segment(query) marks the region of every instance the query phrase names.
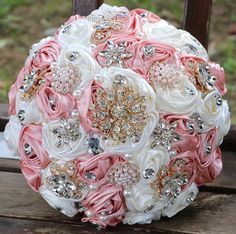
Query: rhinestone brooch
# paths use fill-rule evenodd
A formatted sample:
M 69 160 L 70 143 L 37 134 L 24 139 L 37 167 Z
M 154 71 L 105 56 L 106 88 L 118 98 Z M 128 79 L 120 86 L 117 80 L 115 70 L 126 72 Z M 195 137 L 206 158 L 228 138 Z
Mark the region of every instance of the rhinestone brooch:
M 151 144 L 151 148 L 156 149 L 158 149 L 160 146 L 165 148 L 166 150 L 170 151 L 171 149 L 171 143 L 176 142 L 180 140 L 182 140 L 182 138 L 179 134 L 175 132 L 176 126 L 177 128 L 177 124 L 178 123 L 174 122 L 168 125 L 165 121 L 161 120 L 158 125 L 157 127 L 152 134 L 152 136 L 153 140 Z
M 148 114 L 146 111 L 145 97 L 139 95 L 135 90 L 132 85 L 128 85 L 126 77 L 121 75 L 117 75 L 114 80 L 112 87 L 106 90 L 101 88 L 97 90 L 93 103 L 90 107 L 91 114 L 92 126 L 99 129 L 103 138 L 106 139 L 113 139 L 115 142 L 124 143 L 128 140 L 134 143 L 138 142 L 143 132 L 143 130 L 147 122 Z
M 103 57 L 105 57 L 105 65 L 108 67 L 112 65 L 113 64 L 119 64 L 120 66 L 124 66 L 124 60 L 130 59 L 133 55 L 132 53 L 127 51 L 126 49 L 128 45 L 129 44 L 125 41 L 122 42 L 117 44 L 114 42 L 110 40 L 107 41 L 107 46 L 106 50 L 100 52 L 99 55 Z
M 46 184 L 47 188 L 57 196 L 59 197 L 63 197 L 67 199 L 80 199 L 82 196 L 82 191 L 86 186 L 86 184 L 77 176 L 78 172 L 76 167 L 76 163 L 73 161 L 69 161 L 62 167 L 60 167 L 57 163 L 53 162 L 50 166 L 50 170 L 52 174 L 46 178 Z
M 60 126 L 54 129 L 53 129 L 52 133 L 57 137 L 56 143 L 56 147 L 60 148 L 66 145 L 69 145 L 70 142 L 75 142 L 79 140 L 81 138 L 82 134 L 80 130 L 79 123 L 78 121 L 73 119 L 67 120 L 61 119 L 60 122 Z

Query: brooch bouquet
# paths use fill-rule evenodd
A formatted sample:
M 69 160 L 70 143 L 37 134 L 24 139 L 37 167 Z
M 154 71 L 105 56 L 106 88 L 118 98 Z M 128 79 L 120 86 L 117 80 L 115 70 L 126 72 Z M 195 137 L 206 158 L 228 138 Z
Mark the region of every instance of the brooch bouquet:
M 176 28 L 147 10 L 137 9 L 130 11 L 124 7 L 113 7 L 103 4 L 99 9 L 94 11 L 88 17 L 73 16 L 62 26 L 57 31 L 54 37 L 48 37 L 33 45 L 23 67 L 9 92 L 10 120 L 6 127 L 5 138 L 12 152 L 20 158 L 21 170 L 31 188 L 42 196 L 51 206 L 70 217 L 74 216 L 79 212 L 83 213 L 82 222 L 90 222 L 104 228 L 109 225 L 114 226 L 121 222 L 126 224 L 149 223 L 164 216 L 171 217 L 187 206 L 196 198 L 199 185 L 210 182 L 216 178 L 222 169 L 221 152 L 219 146 L 230 127 L 230 114 L 228 104 L 222 97 L 226 92 L 224 70 L 220 65 L 210 61 L 204 47 L 192 36 L 187 32 Z

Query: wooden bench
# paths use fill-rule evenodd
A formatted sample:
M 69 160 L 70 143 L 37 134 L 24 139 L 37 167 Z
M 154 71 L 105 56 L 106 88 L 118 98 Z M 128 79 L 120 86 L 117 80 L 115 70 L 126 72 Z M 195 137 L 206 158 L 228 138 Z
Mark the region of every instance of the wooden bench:
M 149 225 L 136 225 L 130 226 L 121 224 L 114 228 L 109 228 L 101 233 L 195 233 L 236 233 L 236 175 L 235 171 L 236 165 L 236 138 L 236 128 L 232 127 L 222 146 L 224 166 L 222 173 L 213 183 L 200 187 L 200 192 L 197 199 L 191 205 L 171 219 L 164 218 Z M 95 227 L 87 223 L 81 223 L 79 215 L 73 218 L 68 218 L 52 208 L 36 193 L 32 191 L 26 183 L 19 169 L 19 164 L 17 160 L 4 159 L 0 159 L 0 234 L 45 233 L 54 233 L 58 234 L 65 233 L 93 233 L 97 232 Z M 209 24 L 209 19 L 212 0 L 185 0 L 184 28 L 189 31 L 198 38 L 205 47 L 207 47 L 207 43 Z M 102 1 L 87 0 L 85 1 L 73 0 L 73 14 L 79 13 L 82 15 L 86 15 L 100 5 Z M 2 131 L 7 121 L 6 117 L 0 120 L 0 131 Z M 0 109 L 7 109 L 6 105 L 0 105 Z

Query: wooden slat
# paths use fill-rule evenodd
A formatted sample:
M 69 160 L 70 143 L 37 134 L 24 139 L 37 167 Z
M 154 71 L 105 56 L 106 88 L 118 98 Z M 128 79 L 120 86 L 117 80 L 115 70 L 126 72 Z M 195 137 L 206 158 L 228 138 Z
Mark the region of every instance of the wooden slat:
M 8 115 L 8 104 L 2 103 L 0 103 L 0 132 L 4 131 L 5 126 L 7 123 L 9 118 Z
M 97 9 L 103 2 L 102 0 L 73 0 L 72 13 L 72 15 L 74 15 L 78 14 L 82 16 L 86 16 L 90 14 L 93 10 Z
M 155 222 L 149 225 L 137 225 L 131 226 L 119 224 L 115 229 L 108 229 L 105 233 L 117 232 L 118 233 L 122 232 L 126 233 L 139 232 L 147 232 L 152 233 L 156 231 L 161 232 L 188 233 L 196 233 L 200 232 L 215 233 L 232 233 L 236 228 L 236 215 L 235 211 L 236 207 L 236 194 L 222 194 L 202 192 L 199 195 L 196 201 L 190 206 L 171 219 L 164 218 L 161 221 Z M 47 205 L 45 201 L 36 193 L 31 190 L 26 184 L 21 174 L 6 172 L 0 172 L 0 199 L 1 203 L 0 216 L 10 218 L 17 218 L 56 222 L 77 225 L 79 231 L 83 225 L 83 230 L 91 230 L 88 224 L 82 224 L 79 220 L 82 216 L 77 216 L 73 218 L 69 218 L 61 214 Z M 14 220 L 6 222 L 8 220 L 0 218 L 0 223 L 1 229 L 9 225 L 15 223 L 16 227 L 23 228 L 33 233 L 34 228 L 40 228 L 40 223 L 36 224 L 35 222 Z M 38 231 L 49 233 L 50 229 L 42 229 Z M 69 230 L 69 226 L 65 225 L 64 231 Z M 49 228 L 53 228 L 53 224 L 49 224 Z M 41 227 L 47 227 L 43 222 Z M 59 223 L 54 226 L 60 228 Z M 71 230 L 75 230 L 73 225 Z M 0 232 L 4 234 L 8 232 Z
M 0 171 L 15 172 L 21 172 L 19 166 L 19 160 L 14 159 L 10 159 L 2 158 L 0 160 Z
M 212 3 L 212 0 L 185 0 L 184 15 L 184 26 L 183 24 L 184 29 L 191 33 L 194 36 L 198 39 L 203 46 L 207 49 L 208 45 L 208 39 L 209 31 L 210 19 Z

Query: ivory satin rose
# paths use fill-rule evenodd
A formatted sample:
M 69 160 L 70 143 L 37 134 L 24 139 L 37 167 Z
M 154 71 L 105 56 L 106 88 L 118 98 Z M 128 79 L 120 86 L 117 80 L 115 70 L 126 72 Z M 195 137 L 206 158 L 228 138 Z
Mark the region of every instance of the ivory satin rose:
M 87 147 L 85 144 L 86 137 L 87 135 L 85 131 L 82 126 L 78 123 L 80 136 L 74 141 L 70 142 L 68 143 L 70 144 L 64 143 L 62 141 L 62 146 L 58 146 L 57 143 L 60 139 L 57 134 L 53 132 L 56 129 L 60 128 L 61 124 L 64 124 L 59 120 L 55 120 L 44 124 L 43 128 L 42 129 L 42 144 L 45 150 L 47 151 L 51 158 L 59 159 L 64 160 L 72 160 L 87 152 Z M 75 122 L 71 119 L 67 121 L 74 123 Z
M 109 68 L 105 68 L 100 71 L 100 75 L 103 77 L 103 81 L 101 85 L 105 90 L 111 87 L 114 79 L 117 75 L 122 75 L 126 77 L 128 85 L 132 85 L 137 92 L 141 96 L 146 96 L 145 106 L 146 104 L 146 112 L 150 115 L 144 128 L 143 133 L 140 139 L 137 143 L 133 143 L 129 141 L 125 143 L 115 143 L 112 139 L 108 139 L 104 140 L 102 137 L 100 143 L 102 148 L 106 151 L 110 152 L 123 153 L 130 153 L 138 151 L 144 147 L 147 143 L 149 137 L 154 129 L 159 118 L 158 114 L 155 108 L 156 96 L 153 90 L 149 84 L 136 73 L 129 69 L 125 69 L 116 67 Z

